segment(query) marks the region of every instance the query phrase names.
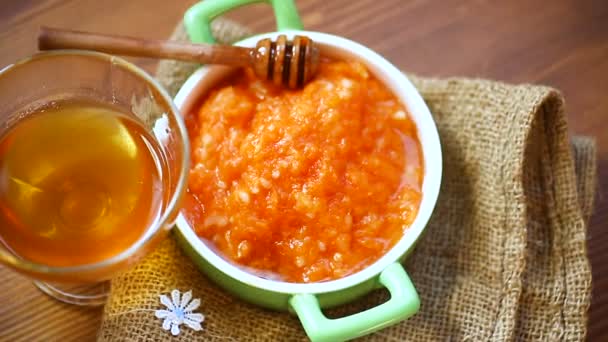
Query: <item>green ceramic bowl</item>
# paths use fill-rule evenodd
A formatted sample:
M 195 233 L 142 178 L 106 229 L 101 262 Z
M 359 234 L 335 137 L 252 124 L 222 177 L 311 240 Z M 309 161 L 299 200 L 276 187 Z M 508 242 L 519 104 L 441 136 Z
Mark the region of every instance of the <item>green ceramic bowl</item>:
M 262 34 L 237 42 L 239 46 L 254 47 L 258 40 L 264 38 L 275 39 L 277 35 L 284 34 L 291 38 L 296 34 L 310 37 L 320 48 L 322 54 L 342 59 L 359 60 L 401 100 L 416 123 L 424 157 L 424 168 L 423 195 L 418 215 L 401 240 L 386 254 L 370 266 L 352 275 L 336 280 L 326 282 L 303 284 L 290 283 L 262 278 L 246 271 L 220 255 L 210 246 L 198 237 L 183 216 L 178 217 L 176 235 L 181 246 L 207 276 L 228 291 L 248 302 L 271 309 L 291 311 L 297 315 L 310 339 L 314 341 L 334 341 L 345 340 L 364 335 L 406 319 L 417 312 L 420 305 L 418 294 L 400 262 L 413 250 L 416 242 L 423 232 L 435 205 L 440 187 L 442 171 L 442 155 L 436 126 L 427 107 L 419 93 L 402 73 L 382 57 L 364 46 L 343 38 L 327 34 L 303 30 L 292 0 L 269 1 L 274 7 L 279 32 Z M 210 20 L 226 11 L 238 6 L 259 1 L 251 0 L 206 0 L 194 6 L 186 13 L 185 24 L 191 39 L 195 42 L 213 43 L 209 27 Z M 202 96 L 228 75 L 233 69 L 224 66 L 203 66 L 186 81 L 174 100 L 182 113 L 191 112 Z M 347 303 L 375 289 L 383 287 L 389 290 L 391 297 L 388 301 L 378 306 L 356 314 L 337 319 L 327 319 L 320 309 Z

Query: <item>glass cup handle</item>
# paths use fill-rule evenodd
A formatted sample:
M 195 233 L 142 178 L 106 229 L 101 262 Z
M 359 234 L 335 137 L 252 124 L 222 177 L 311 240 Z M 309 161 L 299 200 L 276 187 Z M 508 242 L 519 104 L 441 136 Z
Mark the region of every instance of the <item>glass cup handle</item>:
M 379 283 L 387 288 L 390 293 L 391 297 L 387 302 L 368 310 L 338 319 L 328 319 L 321 311 L 318 300 L 313 294 L 296 294 L 290 298 L 289 303 L 298 316 L 309 338 L 314 342 L 325 342 L 342 341 L 362 336 L 394 324 L 411 316 L 417 312 L 420 306 L 420 301 L 415 288 L 401 264 L 396 262 L 386 268 L 379 276 Z
M 273 8 L 276 19 L 278 31 L 289 30 L 302 30 L 303 26 L 295 5 L 293 0 L 204 0 L 194 5 L 187 10 L 184 16 L 184 24 L 191 41 L 195 43 L 204 43 L 211 44 L 216 43 L 211 31 L 210 22 L 218 16 L 228 11 L 238 7 L 254 3 L 263 2 L 269 3 Z

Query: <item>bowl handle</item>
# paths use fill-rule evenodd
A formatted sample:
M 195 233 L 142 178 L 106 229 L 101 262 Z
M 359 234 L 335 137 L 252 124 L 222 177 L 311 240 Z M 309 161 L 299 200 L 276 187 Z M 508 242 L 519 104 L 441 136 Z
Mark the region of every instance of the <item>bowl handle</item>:
M 415 288 L 401 264 L 396 262 L 386 268 L 379 276 L 379 283 L 387 288 L 390 293 L 391 297 L 388 301 L 378 306 L 356 314 L 336 319 L 329 319 L 322 313 L 317 298 L 311 294 L 296 294 L 290 298 L 290 304 L 297 314 L 309 338 L 314 342 L 337 341 L 342 341 L 362 336 L 402 321 L 416 313 L 421 305 Z
M 184 16 L 184 24 L 191 41 L 195 43 L 206 43 L 211 44 L 216 42 L 211 32 L 210 23 L 216 17 L 228 11 L 241 6 L 260 2 L 264 2 L 268 3 L 273 7 L 278 31 L 287 30 L 303 30 L 302 23 L 293 0 L 204 0 L 194 5 L 187 10 Z

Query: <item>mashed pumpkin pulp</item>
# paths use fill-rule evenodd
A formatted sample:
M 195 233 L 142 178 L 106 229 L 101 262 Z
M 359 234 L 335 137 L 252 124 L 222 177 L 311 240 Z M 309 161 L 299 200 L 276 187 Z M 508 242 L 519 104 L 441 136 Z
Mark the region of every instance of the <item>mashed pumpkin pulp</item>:
M 386 253 L 402 236 L 416 216 L 421 198 L 423 161 L 414 123 L 405 109 L 388 89 L 371 75 L 361 63 L 323 60 L 317 76 L 302 89 L 295 91 L 281 89 L 256 78 L 251 70 L 242 70 L 206 96 L 197 111 L 187 116 L 187 124 L 192 144 L 192 167 L 190 171 L 186 216 L 200 237 L 208 240 L 223 254 L 236 263 L 277 279 L 290 282 L 316 282 L 341 278 L 365 268 Z

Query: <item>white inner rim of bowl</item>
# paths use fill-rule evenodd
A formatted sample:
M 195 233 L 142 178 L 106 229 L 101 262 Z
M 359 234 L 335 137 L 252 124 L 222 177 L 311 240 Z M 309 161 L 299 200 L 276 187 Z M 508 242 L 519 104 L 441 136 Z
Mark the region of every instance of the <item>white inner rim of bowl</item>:
M 296 34 L 308 36 L 319 46 L 323 54 L 341 59 L 359 60 L 364 63 L 371 73 L 386 85 L 404 105 L 416 124 L 423 153 L 425 174 L 422 189 L 422 199 L 417 217 L 413 223 L 405 232 L 401 240 L 381 258 L 361 271 L 337 280 L 314 283 L 291 283 L 261 278 L 245 271 L 218 255 L 197 236 L 181 213 L 177 220 L 177 227 L 188 242 L 200 256 L 212 264 L 220 271 L 237 280 L 251 286 L 280 293 L 292 294 L 297 293 L 326 293 L 348 288 L 376 276 L 389 265 L 395 262 L 411 248 L 423 231 L 433 211 L 440 187 L 442 171 L 442 156 L 438 133 L 430 112 L 423 99 L 408 79 L 395 67 L 382 57 L 364 46 L 344 38 L 322 33 L 306 31 L 283 31 L 258 35 L 239 42 L 235 45 L 254 47 L 258 40 L 265 38 L 275 39 L 278 34 L 286 34 L 290 40 Z M 175 97 L 175 102 L 182 113 L 189 113 L 205 91 L 228 74 L 229 68 L 218 66 L 200 68 L 187 80 Z

